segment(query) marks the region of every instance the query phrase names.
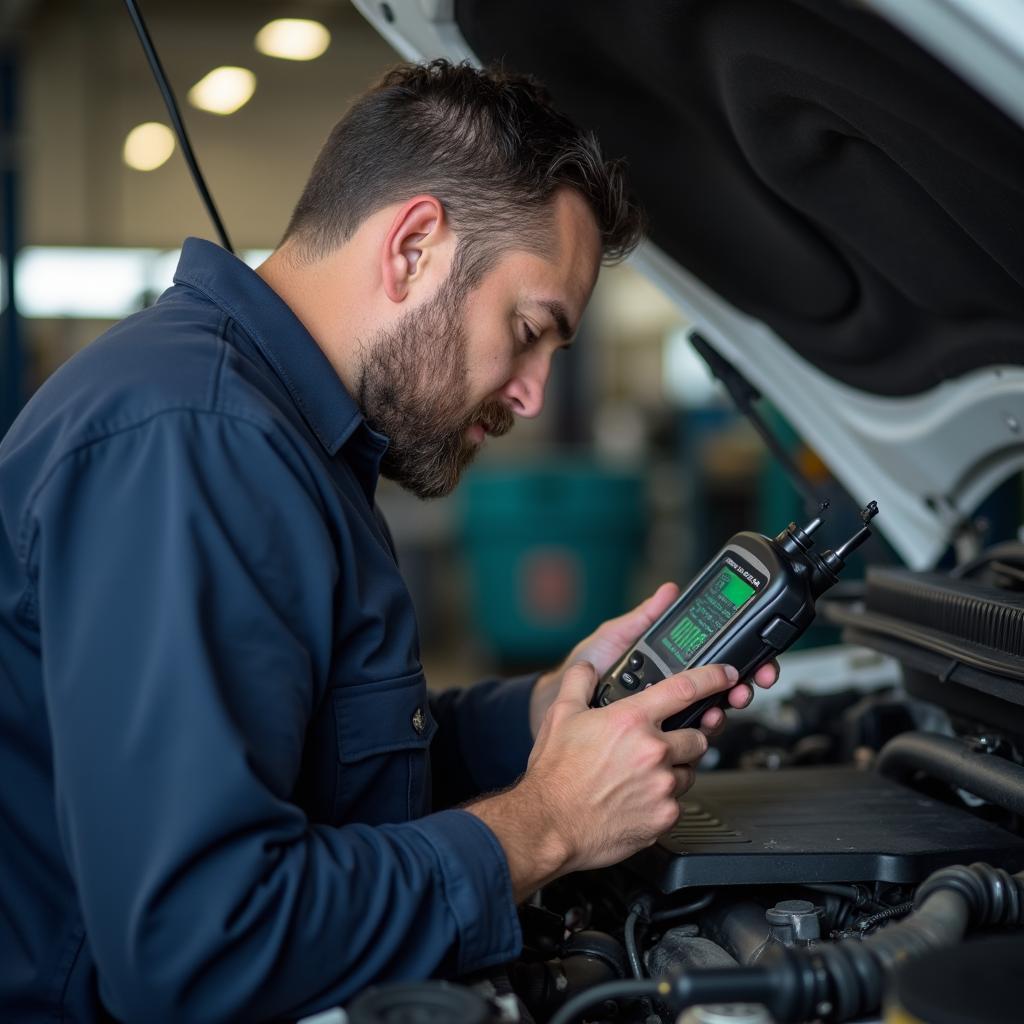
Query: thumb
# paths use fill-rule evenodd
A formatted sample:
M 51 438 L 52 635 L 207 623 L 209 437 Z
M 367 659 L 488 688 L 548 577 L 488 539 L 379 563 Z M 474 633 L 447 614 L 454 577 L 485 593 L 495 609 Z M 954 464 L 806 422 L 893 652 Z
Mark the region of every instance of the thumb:
M 679 596 L 679 588 L 673 583 L 664 583 L 656 591 L 633 609 L 606 624 L 611 632 L 623 643 L 630 643 L 643 634 L 656 622 Z
M 570 666 L 564 673 L 559 692 L 559 699 L 568 701 L 576 704 L 583 708 L 589 705 L 597 682 L 597 673 L 595 668 L 589 661 L 579 661 Z

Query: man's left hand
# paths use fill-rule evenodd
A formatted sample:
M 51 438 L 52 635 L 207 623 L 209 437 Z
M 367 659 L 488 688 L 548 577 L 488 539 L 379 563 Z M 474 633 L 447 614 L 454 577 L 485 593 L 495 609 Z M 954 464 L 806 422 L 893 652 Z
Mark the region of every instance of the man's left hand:
M 599 679 L 648 630 L 679 596 L 679 589 L 675 584 L 667 583 L 660 586 L 653 595 L 629 612 L 605 622 L 592 634 L 580 642 L 558 668 L 542 675 L 535 685 L 530 702 L 530 721 L 532 733 L 536 737 L 545 714 L 559 692 L 564 669 L 582 660 L 594 665 Z M 704 713 L 699 728 L 709 737 L 716 735 L 725 727 L 726 717 L 723 709 L 715 707 Z M 727 691 L 728 703 L 731 708 L 742 709 L 749 705 L 754 693 L 748 682 L 740 682 Z M 752 682 L 761 688 L 769 688 L 778 679 L 778 664 L 773 660 L 761 667 L 754 675 Z

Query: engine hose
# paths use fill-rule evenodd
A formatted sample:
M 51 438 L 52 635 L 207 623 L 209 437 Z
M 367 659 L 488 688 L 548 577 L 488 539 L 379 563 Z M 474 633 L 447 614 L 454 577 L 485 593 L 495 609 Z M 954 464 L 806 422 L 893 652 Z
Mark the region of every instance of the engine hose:
M 529 1009 L 531 1015 L 539 1020 L 546 1020 L 560 1007 L 577 994 L 590 991 L 603 983 L 627 977 L 629 972 L 622 946 L 608 934 L 593 930 L 583 930 L 576 933 L 558 948 L 559 957 L 543 962 L 516 962 L 508 966 L 508 975 L 512 988 Z
M 634 903 L 624 923 L 624 943 L 631 972 L 636 979 L 647 978 L 637 932 L 639 924 L 663 924 L 692 914 L 709 906 L 714 901 L 714 893 L 708 893 L 701 897 L 681 906 L 667 909 L 653 914 L 649 901 L 641 899 Z
M 966 790 L 1013 813 L 1024 814 L 1024 768 L 1001 757 L 972 750 L 961 741 L 943 735 L 921 732 L 907 732 L 892 738 L 879 753 L 875 768 L 881 774 L 899 781 L 908 779 L 919 771 L 946 783 Z
M 794 1024 L 816 1018 L 839 1022 L 874 1012 L 880 1006 L 888 974 L 898 964 L 936 948 L 956 945 L 970 927 L 1024 926 L 1024 872 L 1014 875 L 986 864 L 947 867 L 930 875 L 915 892 L 915 910 L 907 917 L 866 938 L 802 948 L 771 946 L 757 966 L 687 971 L 674 979 L 618 981 L 596 986 L 566 1003 L 549 1024 L 572 1024 L 585 1009 L 605 1000 L 657 996 L 678 1010 L 705 1003 L 744 1002 L 764 1004 L 780 1024 Z
M 780 1024 L 817 1019 L 843 1021 L 875 1012 L 880 1005 L 888 975 L 896 965 L 933 949 L 957 944 L 969 928 L 1024 925 L 1024 871 L 1016 876 L 984 864 L 949 867 L 934 873 L 917 888 L 914 910 L 909 916 L 864 939 L 857 938 L 808 948 L 771 947 L 755 967 L 690 971 L 674 980 L 672 1004 L 678 1009 L 706 1002 L 748 1002 L 764 1004 Z
M 776 996 L 767 1005 L 780 1021 L 801 1021 L 815 1016 L 838 1022 L 873 1012 L 880 1006 L 887 976 L 897 964 L 928 951 L 960 942 L 968 929 L 1001 926 L 1024 926 L 1024 873 L 1013 875 L 985 864 L 948 867 L 930 875 L 915 892 L 915 909 L 908 917 L 862 940 L 852 939 L 807 949 L 772 947 L 766 968 L 778 972 Z
M 975 863 L 968 867 L 956 865 L 935 871 L 915 891 L 915 903 L 919 905 L 936 890 L 947 889 L 960 893 L 970 906 L 976 917 L 971 919 L 974 926 L 1024 926 L 1024 872 L 1013 875 L 983 863 Z
M 624 926 L 624 942 L 631 971 L 634 977 L 641 980 L 646 977 L 637 939 L 637 925 L 640 918 L 640 911 L 634 907 L 627 916 Z

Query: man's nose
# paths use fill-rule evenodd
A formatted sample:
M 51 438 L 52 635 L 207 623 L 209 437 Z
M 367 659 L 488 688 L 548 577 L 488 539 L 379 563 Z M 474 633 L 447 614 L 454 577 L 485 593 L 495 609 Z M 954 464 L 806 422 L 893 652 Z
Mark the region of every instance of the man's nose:
M 550 370 L 550 357 L 538 356 L 517 368 L 516 372 L 503 389 L 505 397 L 510 400 L 512 409 L 515 414 L 524 418 L 533 418 L 540 414 L 543 407 L 546 385 Z

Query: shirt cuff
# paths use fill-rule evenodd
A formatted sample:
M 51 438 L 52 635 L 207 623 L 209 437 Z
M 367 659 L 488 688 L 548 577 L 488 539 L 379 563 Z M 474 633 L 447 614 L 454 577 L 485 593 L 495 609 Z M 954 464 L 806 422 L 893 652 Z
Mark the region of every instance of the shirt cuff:
M 463 810 L 447 810 L 410 822 L 408 826 L 417 830 L 435 849 L 442 872 L 446 899 L 456 923 L 459 936 L 457 970 L 460 975 L 510 961 L 521 953 L 522 937 L 506 855 L 494 834 L 479 818 Z

